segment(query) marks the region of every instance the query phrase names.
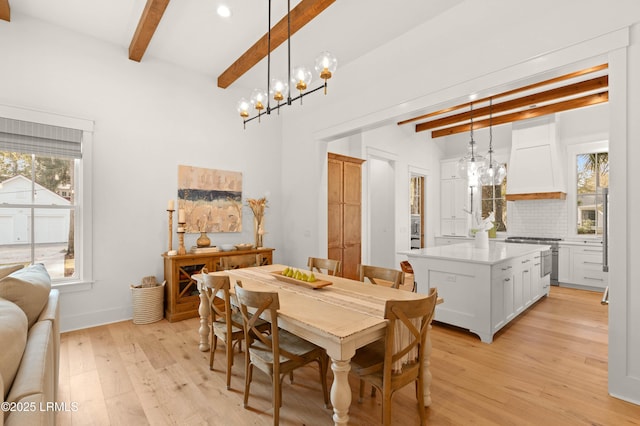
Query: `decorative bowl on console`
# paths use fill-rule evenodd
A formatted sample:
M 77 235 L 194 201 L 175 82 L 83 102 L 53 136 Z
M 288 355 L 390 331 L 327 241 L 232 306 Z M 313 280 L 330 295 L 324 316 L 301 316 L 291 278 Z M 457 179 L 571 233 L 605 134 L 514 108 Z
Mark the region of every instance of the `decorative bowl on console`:
M 253 248 L 253 244 L 249 243 L 243 243 L 241 244 L 236 244 L 235 247 L 236 249 L 241 250 L 248 250 Z

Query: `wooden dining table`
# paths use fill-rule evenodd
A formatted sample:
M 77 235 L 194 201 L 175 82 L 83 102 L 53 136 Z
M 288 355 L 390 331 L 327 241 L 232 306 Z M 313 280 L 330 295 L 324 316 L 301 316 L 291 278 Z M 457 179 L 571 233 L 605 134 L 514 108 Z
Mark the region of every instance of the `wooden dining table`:
M 330 397 L 333 408 L 334 425 L 346 425 L 350 419 L 348 413 L 352 398 L 348 377 L 350 369 L 350 361 L 358 348 L 384 337 L 388 321 L 384 319 L 384 308 L 386 300 L 412 300 L 425 297 L 425 295 L 328 275 L 316 274 L 318 280 L 330 281 L 331 285 L 316 289 L 279 280 L 274 275 L 287 266 L 275 264 L 265 266 L 214 272 L 210 274 L 229 274 L 233 293 L 234 283 L 239 280 L 245 288 L 256 291 L 275 291 L 279 294 L 280 307 L 278 314 L 279 327 L 307 340 L 325 349 L 330 359 L 334 378 L 331 388 Z M 196 281 L 201 294 L 199 310 L 200 320 L 199 333 L 200 337 L 199 350 L 209 352 L 210 310 L 208 300 L 201 290 L 203 281 L 202 275 L 196 274 L 192 276 Z M 431 405 L 430 391 L 431 375 L 429 368 L 430 364 L 431 342 L 428 333 L 425 351 L 424 382 L 425 406 Z

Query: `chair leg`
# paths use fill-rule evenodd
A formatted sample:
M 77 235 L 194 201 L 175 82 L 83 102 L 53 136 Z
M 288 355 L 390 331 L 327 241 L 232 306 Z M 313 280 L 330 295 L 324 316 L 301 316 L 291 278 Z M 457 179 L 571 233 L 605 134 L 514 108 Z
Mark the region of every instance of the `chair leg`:
M 373 385 L 371 388 L 370 396 L 373 397 L 377 396 L 376 395 L 376 389 Z
M 359 389 L 359 396 L 358 403 L 362 403 L 363 399 L 364 391 L 364 381 L 362 380 L 360 380 Z
M 281 406 L 282 402 L 282 398 L 281 377 L 272 377 L 272 383 L 273 387 L 272 392 L 273 408 L 274 412 L 273 414 L 274 426 L 279 426 L 279 410 Z
M 232 342 L 227 341 L 226 344 L 227 365 L 226 378 L 226 384 L 227 390 L 231 389 L 230 383 L 231 379 L 231 371 L 233 363 L 233 346 Z
M 325 355 L 318 360 L 319 366 L 320 381 L 321 381 L 323 395 L 324 401 L 324 408 L 329 408 L 330 405 L 326 378 L 328 366 L 328 357 Z
M 420 425 L 424 425 L 426 421 L 425 411 L 424 394 L 423 380 L 421 376 L 416 380 L 416 391 L 418 406 L 418 410 L 421 422 Z
M 213 367 L 215 352 L 217 344 L 217 338 L 213 332 L 212 330 L 212 334 L 210 348 L 210 367 L 209 365 L 210 370 L 213 370 Z
M 249 364 L 246 366 L 245 373 L 245 380 L 244 401 L 244 408 L 248 408 L 248 402 L 250 387 L 250 385 L 252 378 L 253 365 Z

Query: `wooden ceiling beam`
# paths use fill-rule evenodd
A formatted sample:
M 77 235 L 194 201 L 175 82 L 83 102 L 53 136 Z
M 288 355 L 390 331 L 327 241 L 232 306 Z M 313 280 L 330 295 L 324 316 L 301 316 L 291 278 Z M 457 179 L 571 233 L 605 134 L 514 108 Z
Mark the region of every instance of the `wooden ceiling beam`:
M 219 76 L 217 81 L 218 87 L 223 88 L 228 87 L 250 69 L 268 55 L 268 33 L 266 33 L 252 46 L 244 53 Z M 295 34 L 301 28 L 312 20 L 328 7 L 336 1 L 334 0 L 303 0 L 290 12 L 291 28 L 291 35 Z M 284 16 L 271 30 L 271 51 L 275 50 L 277 47 L 287 40 L 288 36 L 287 16 Z
M 582 97 L 547 105 L 532 109 L 499 116 L 492 119 L 492 126 L 504 124 L 512 122 L 524 120 L 541 116 L 603 103 L 608 101 L 608 91 Z M 470 124 L 464 124 L 433 131 L 431 134 L 432 138 L 447 136 L 459 133 L 470 132 L 471 128 Z M 474 130 L 487 127 L 489 126 L 489 119 L 474 121 Z
M 129 48 L 129 59 L 140 62 L 160 22 L 170 0 L 147 0 L 147 1 Z
M 570 73 L 547 80 L 542 81 L 497 94 L 492 96 L 479 99 L 472 101 L 476 104 L 489 101 L 490 98 L 496 99 L 536 88 L 592 73 L 600 71 L 608 68 L 608 64 L 601 64 L 592 67 Z M 468 109 L 472 102 L 467 102 L 455 106 L 401 121 L 396 124 L 401 125 L 413 122 L 422 120 L 463 108 Z
M 504 102 L 481 108 L 473 111 L 473 117 L 482 117 L 490 114 L 494 115 L 513 110 L 527 107 L 537 104 L 595 91 L 601 91 L 608 87 L 608 76 L 603 76 L 545 91 Z M 416 125 L 416 132 L 429 130 L 457 123 L 470 121 L 472 115 L 471 111 L 464 112 L 438 119 Z
M 10 22 L 10 9 L 9 0 L 0 0 L 0 19 Z

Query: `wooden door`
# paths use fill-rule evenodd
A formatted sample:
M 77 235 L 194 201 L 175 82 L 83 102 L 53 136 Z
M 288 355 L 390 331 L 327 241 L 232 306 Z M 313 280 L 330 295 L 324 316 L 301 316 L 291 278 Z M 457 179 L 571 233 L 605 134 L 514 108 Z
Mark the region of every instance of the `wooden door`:
M 365 160 L 329 153 L 328 158 L 328 258 L 342 260 L 342 277 L 357 279 L 357 266 L 361 261 L 361 200 L 362 196 L 361 175 L 361 164 Z

